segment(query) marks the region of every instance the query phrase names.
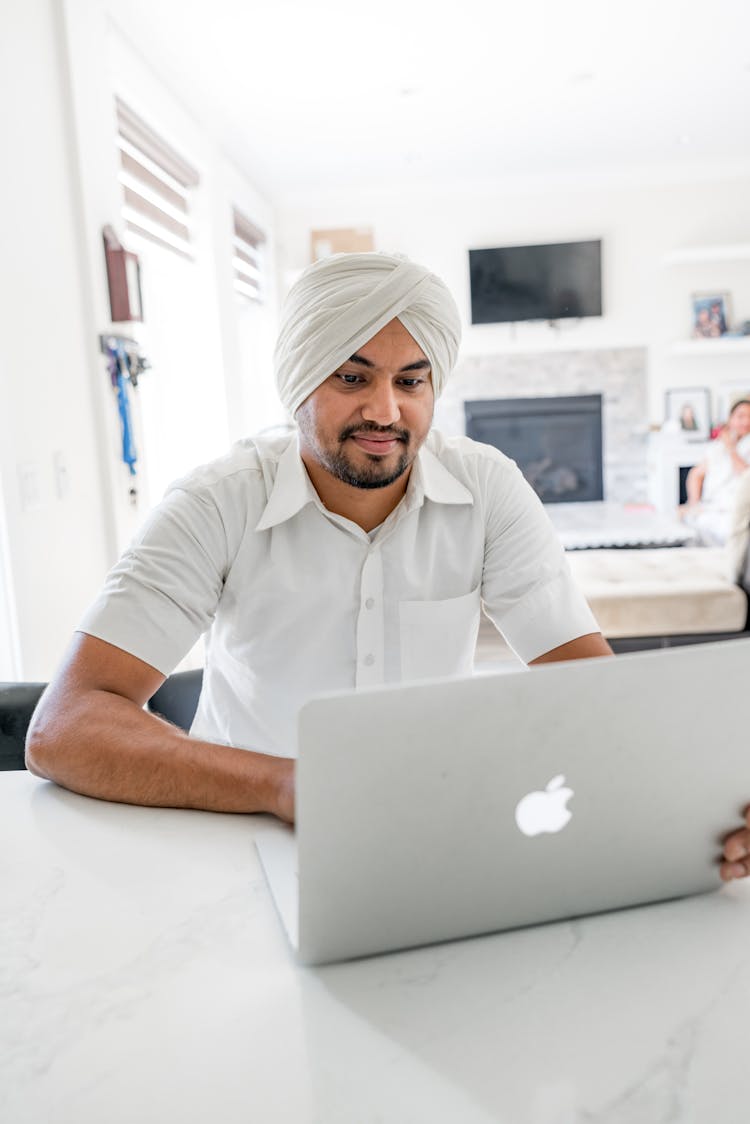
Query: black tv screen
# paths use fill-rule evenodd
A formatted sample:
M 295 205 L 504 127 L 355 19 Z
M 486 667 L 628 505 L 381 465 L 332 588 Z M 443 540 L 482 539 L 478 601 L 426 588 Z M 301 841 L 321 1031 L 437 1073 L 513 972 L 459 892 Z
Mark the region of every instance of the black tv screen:
M 592 241 L 470 250 L 471 319 L 473 324 L 589 317 L 602 315 L 601 278 L 601 240 Z

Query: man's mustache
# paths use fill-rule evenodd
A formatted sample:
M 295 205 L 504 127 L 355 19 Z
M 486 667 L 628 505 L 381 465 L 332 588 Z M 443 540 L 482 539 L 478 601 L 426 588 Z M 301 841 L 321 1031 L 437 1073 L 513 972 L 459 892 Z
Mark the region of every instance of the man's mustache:
M 374 423 L 364 422 L 359 424 L 348 427 L 340 433 L 340 440 L 342 442 L 355 434 L 360 434 L 371 433 L 381 435 L 385 435 L 402 441 L 408 444 L 410 437 L 409 431 L 388 426 L 382 427 Z

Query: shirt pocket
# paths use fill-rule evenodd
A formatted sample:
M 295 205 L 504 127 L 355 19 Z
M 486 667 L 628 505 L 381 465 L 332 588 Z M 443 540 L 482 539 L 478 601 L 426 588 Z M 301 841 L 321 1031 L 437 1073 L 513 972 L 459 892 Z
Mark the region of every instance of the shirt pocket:
M 399 603 L 399 615 L 401 670 L 401 680 L 410 680 L 472 674 L 480 617 L 480 586 L 473 591 L 460 597 L 436 601 L 404 601 Z

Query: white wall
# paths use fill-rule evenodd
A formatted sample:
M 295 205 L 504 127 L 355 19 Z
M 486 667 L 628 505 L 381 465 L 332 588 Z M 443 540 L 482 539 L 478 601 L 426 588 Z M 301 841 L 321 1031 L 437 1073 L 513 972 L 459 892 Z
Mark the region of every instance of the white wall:
M 275 229 L 276 219 L 272 206 L 227 158 L 221 155 L 217 162 L 214 207 L 216 268 L 215 272 L 224 349 L 228 435 L 232 441 L 284 420 L 284 412 L 278 400 L 272 368 L 272 354 L 275 341 L 278 311 Z M 263 250 L 267 271 L 266 278 L 267 286 L 262 304 L 254 303 L 239 296 L 233 288 L 231 258 L 232 217 L 227 202 L 231 202 L 250 220 L 255 222 L 268 237 Z
M 193 263 L 170 262 L 147 242 L 131 246 L 143 257 L 145 298 L 157 288 L 162 299 L 145 302 L 145 324 L 129 327 L 155 366 L 145 375 L 134 400 L 139 460 L 139 507 L 134 510 L 126 501 L 129 482 L 116 465 L 112 485 L 112 506 L 117 518 L 117 546 L 121 551 L 151 504 L 159 500 L 166 484 L 194 464 L 222 453 L 231 441 L 255 429 L 256 398 L 264 399 L 271 369 L 264 352 L 260 370 L 249 373 L 243 367 L 240 319 L 232 286 L 231 245 L 231 207 L 236 205 L 269 236 L 268 252 L 271 277 L 275 279 L 272 207 L 221 152 L 206 122 L 192 118 L 177 93 L 169 89 L 111 17 L 107 0 L 63 0 L 85 218 L 88 269 L 93 281 L 93 301 L 98 322 L 107 330 L 109 315 L 101 240 L 101 226 L 110 222 L 129 246 L 120 221 L 121 199 L 115 138 L 114 102 L 117 94 L 197 170 L 201 180 L 191 199 L 195 227 Z M 108 393 L 99 401 L 100 425 L 109 431 L 109 448 L 118 446 L 116 419 Z M 271 283 L 266 302 L 258 317 L 260 338 L 275 319 L 275 289 Z M 170 267 L 175 279 L 174 292 L 168 292 Z M 148 274 L 159 272 L 158 287 Z
M 6 520 L 6 507 L 0 479 L 0 681 L 14 681 L 20 677 L 21 657 L 19 642 L 18 623 L 16 612 L 12 570 L 10 559 Z
M 70 139 L 69 103 L 60 30 L 53 0 L 38 0 L 12 8 L 13 34 L 0 36 L 0 69 L 4 170 L 0 182 L 0 210 L 3 232 L 0 278 L 0 472 L 5 503 L 8 557 L 18 627 L 19 675 L 29 679 L 47 679 L 77 620 L 106 571 L 111 551 L 111 526 L 107 519 L 99 448 L 94 421 L 89 341 L 93 326 L 86 300 L 87 288 L 81 256 L 81 218 Z
M 661 423 L 665 386 L 717 386 L 722 380 L 741 377 L 748 368 L 748 357 L 678 359 L 667 354 L 670 342 L 688 337 L 691 325 L 690 293 L 696 290 L 731 289 L 738 319 L 750 319 L 750 270 L 747 262 L 722 265 L 665 267 L 660 260 L 670 250 L 692 245 L 747 241 L 750 227 L 750 173 L 715 182 L 703 177 L 690 183 L 664 183 L 619 185 L 603 177 L 589 184 L 532 182 L 495 184 L 482 183 L 418 190 L 399 184 L 400 169 L 394 168 L 394 190 L 341 197 L 333 190 L 300 198 L 289 195 L 279 204 L 277 230 L 282 277 L 285 284 L 309 261 L 309 233 L 312 228 L 374 226 L 378 250 L 399 250 L 434 269 L 447 282 L 457 300 L 465 325 L 463 354 L 478 355 L 505 351 L 633 346 L 649 347 L 649 421 Z M 559 332 L 543 324 L 470 326 L 468 248 L 602 237 L 604 317 L 562 324 Z
M 33 0 L 13 8 L 12 33 L 0 37 L 0 82 L 4 167 L 0 188 L 3 239 L 0 265 L 0 497 L 4 496 L 7 566 L 0 587 L 6 605 L 1 613 L 0 673 L 28 679 L 49 679 L 86 605 L 94 598 L 110 565 L 145 514 L 145 500 L 134 510 L 128 500 L 129 479 L 120 461 L 119 423 L 97 336 L 111 330 L 101 236 L 104 223 L 118 224 L 121 202 L 115 134 L 114 94 L 121 93 L 194 162 L 202 177 L 199 248 L 201 304 L 209 340 L 205 363 L 210 406 L 221 445 L 255 428 L 256 401 L 265 402 L 270 375 L 266 342 L 275 312 L 273 283 L 261 319 L 259 367 L 250 386 L 243 368 L 242 325 L 231 284 L 231 207 L 234 202 L 269 235 L 270 269 L 274 277 L 273 210 L 220 152 L 205 122 L 195 122 L 111 24 L 105 0 Z M 149 460 L 142 427 L 138 430 L 143 468 Z M 10 634 L 17 622 L 17 646 Z
M 147 464 L 147 473 L 151 477 L 150 502 L 157 502 L 168 482 L 197 464 L 222 454 L 231 442 L 256 430 L 271 377 L 270 357 L 263 347 L 275 318 L 274 222 L 272 207 L 223 154 L 204 125 L 193 119 L 173 92 L 167 89 L 118 26 L 107 18 L 106 31 L 109 80 L 113 98 L 115 93 L 171 144 L 198 172 L 201 182 L 193 194 L 194 260 L 188 263 L 148 243 L 129 238 L 127 243 L 143 257 L 144 290 L 148 289 L 150 261 L 172 277 L 160 276 L 160 302 L 146 302 L 145 321 L 138 332 L 155 367 L 143 380 L 143 392 L 161 400 L 162 410 L 150 410 L 151 434 L 146 427 L 143 440 L 147 461 L 153 462 L 158 454 L 161 471 Z M 254 307 L 251 314 L 258 346 L 257 364 L 248 365 L 243 339 L 246 310 L 234 291 L 232 257 L 233 205 L 268 235 L 266 253 L 271 281 L 263 304 Z M 157 447 L 167 436 L 175 454 L 171 458 Z

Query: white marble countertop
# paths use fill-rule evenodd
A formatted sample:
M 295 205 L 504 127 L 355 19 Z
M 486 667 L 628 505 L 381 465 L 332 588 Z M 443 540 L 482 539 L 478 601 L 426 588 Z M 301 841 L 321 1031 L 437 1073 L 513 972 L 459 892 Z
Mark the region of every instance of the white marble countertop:
M 0 1118 L 6 1124 L 206 1124 L 274 1124 L 576 1124 L 745 1123 L 750 1117 L 747 1030 L 750 1008 L 750 888 L 737 884 L 702 897 L 317 969 L 297 968 L 274 912 L 253 846 L 254 817 L 137 808 L 87 800 L 20 773 L 2 773 L 0 781 Z
M 675 547 L 695 543 L 697 537 L 695 530 L 685 525 L 678 518 L 656 512 L 647 505 L 630 505 L 605 502 L 577 502 L 545 505 L 545 510 L 553 524 L 563 545 L 566 550 L 626 547 Z

